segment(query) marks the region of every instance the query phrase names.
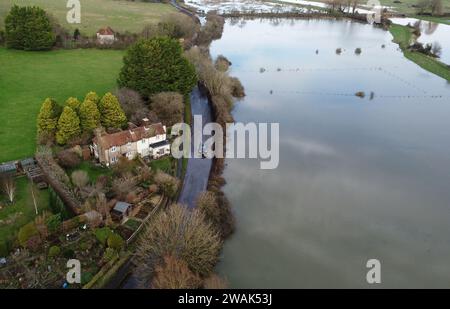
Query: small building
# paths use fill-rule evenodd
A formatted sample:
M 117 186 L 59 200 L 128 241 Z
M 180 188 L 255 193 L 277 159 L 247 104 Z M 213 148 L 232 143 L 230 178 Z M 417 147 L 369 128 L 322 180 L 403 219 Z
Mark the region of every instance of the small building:
M 166 127 L 160 123 L 150 124 L 148 119 L 143 119 L 143 125 L 118 132 L 110 134 L 103 132 L 96 132 L 96 135 L 91 146 L 91 150 L 96 159 L 102 164 L 109 166 L 118 162 L 121 157 L 131 160 L 139 156 L 143 157 L 159 158 L 170 153 L 170 144 L 167 140 L 166 131 Z
M 133 205 L 126 202 L 120 201 L 118 201 L 112 210 L 112 216 L 117 219 L 120 220 L 124 219 L 124 218 L 128 217 L 133 208 Z
M 17 172 L 17 167 L 16 162 L 10 161 L 12 162 L 8 162 L 0 164 L 0 175 L 2 174 L 6 174 L 15 175 Z
M 101 44 L 111 44 L 116 40 L 115 33 L 110 27 L 106 27 L 106 28 L 99 29 L 96 34 L 97 36 L 97 41 Z

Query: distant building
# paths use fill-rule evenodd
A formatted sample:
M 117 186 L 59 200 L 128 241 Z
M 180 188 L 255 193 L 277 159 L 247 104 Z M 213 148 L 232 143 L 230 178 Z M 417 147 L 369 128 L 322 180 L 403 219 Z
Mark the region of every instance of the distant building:
M 97 41 L 101 44 L 111 44 L 116 40 L 115 33 L 110 27 L 106 27 L 106 28 L 99 29 L 97 32 Z
M 133 208 L 133 205 L 125 202 L 119 201 L 118 201 L 112 210 L 112 216 L 117 219 L 120 220 L 121 220 L 129 216 Z
M 141 126 L 111 134 L 105 133 L 97 133 L 93 140 L 91 147 L 92 153 L 99 162 L 108 166 L 112 165 L 118 162 L 121 156 L 130 160 L 134 159 L 138 154 L 142 157 L 149 157 L 156 159 L 161 157 L 170 153 L 170 144 L 166 138 L 166 127 L 160 123 L 154 124 L 149 124 L 149 119 L 143 119 L 143 125 Z

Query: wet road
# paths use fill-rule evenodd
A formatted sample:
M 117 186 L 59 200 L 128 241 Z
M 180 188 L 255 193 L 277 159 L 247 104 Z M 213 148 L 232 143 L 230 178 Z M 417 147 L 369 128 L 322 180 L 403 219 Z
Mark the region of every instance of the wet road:
M 193 154 L 199 149 L 201 143 L 196 144 L 194 138 L 195 116 L 202 115 L 202 128 L 206 123 L 210 123 L 212 121 L 210 105 L 209 105 L 207 97 L 201 93 L 197 86 L 191 94 L 191 107 L 193 118 L 191 129 L 192 133 L 191 157 L 188 161 L 183 187 L 178 200 L 179 203 L 186 205 L 190 208 L 194 207 L 196 198 L 201 192 L 206 190 L 208 179 L 212 164 L 212 159 L 193 158 Z M 209 137 L 207 136 L 202 138 L 203 141 Z

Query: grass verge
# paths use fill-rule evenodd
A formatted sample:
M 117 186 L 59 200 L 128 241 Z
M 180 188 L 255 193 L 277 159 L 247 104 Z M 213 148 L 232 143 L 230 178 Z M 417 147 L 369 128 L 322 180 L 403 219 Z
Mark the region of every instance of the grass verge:
M 412 61 L 424 69 L 445 79 L 450 82 L 450 67 L 445 64 L 434 58 L 418 52 L 414 52 L 409 50 L 408 48 L 412 39 L 412 29 L 406 26 L 396 25 L 391 25 L 389 30 L 393 37 L 395 43 L 399 44 L 400 47 L 403 52 L 404 56 L 408 59 Z

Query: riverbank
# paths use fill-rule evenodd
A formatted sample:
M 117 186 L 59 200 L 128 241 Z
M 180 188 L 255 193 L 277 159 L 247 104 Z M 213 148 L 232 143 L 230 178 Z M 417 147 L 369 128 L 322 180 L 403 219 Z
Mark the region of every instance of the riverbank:
M 412 61 L 424 69 L 445 79 L 450 82 L 450 67 L 437 59 L 418 52 L 416 52 L 409 50 L 410 43 L 413 39 L 413 29 L 409 27 L 393 24 L 389 26 L 389 30 L 393 37 L 393 41 L 398 44 L 404 55 L 408 59 Z

